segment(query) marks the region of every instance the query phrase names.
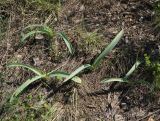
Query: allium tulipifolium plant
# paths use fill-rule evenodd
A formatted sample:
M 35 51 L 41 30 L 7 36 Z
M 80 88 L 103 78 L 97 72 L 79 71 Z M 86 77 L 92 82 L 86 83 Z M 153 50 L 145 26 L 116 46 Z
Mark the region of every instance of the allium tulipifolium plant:
M 21 32 L 22 39 L 21 37 L 20 45 L 24 45 L 27 41 L 28 38 L 33 36 L 37 34 L 42 34 L 43 36 L 43 34 L 47 36 L 48 36 L 48 37 L 50 40 L 57 36 L 57 35 L 60 36 L 65 43 L 71 55 L 72 55 L 74 54 L 74 50 L 69 40 L 65 34 L 64 32 L 56 32 L 54 31 L 49 27 L 45 25 L 42 25 L 37 24 L 33 25 L 30 25 L 24 28 L 22 34 Z M 24 32 L 28 30 L 30 32 L 24 33 Z
M 69 80 L 71 80 L 77 83 L 81 83 L 81 79 L 80 78 L 76 76 L 77 72 L 72 74 L 68 74 L 67 72 L 59 71 L 54 71 L 54 70 L 50 72 L 45 72 L 34 67 L 27 65 L 17 63 L 6 65 L 9 67 L 21 67 L 29 70 L 35 73 L 37 75 L 32 78 L 25 81 L 25 83 L 23 83 L 20 87 L 19 86 L 13 94 L 10 99 L 10 102 L 12 102 L 15 98 L 19 96 L 19 94 L 23 92 L 24 90 L 25 89 L 31 84 L 36 81 L 40 80 L 41 79 L 47 80 L 54 77 L 62 78 L 66 78 L 64 82 L 63 83 Z M 82 66 L 81 71 L 83 68 Z
M 99 66 L 101 61 L 105 58 L 104 57 L 110 53 L 120 40 L 122 37 L 124 33 L 124 30 L 121 30 L 112 41 L 102 52 L 95 60 L 93 63 L 94 64 L 86 64 L 81 66 L 74 71 L 70 74 L 66 73 L 68 72 L 57 71 L 45 72 L 34 67 L 27 65 L 16 63 L 12 64 L 8 64 L 8 67 L 21 67 L 29 70 L 35 73 L 36 75 L 36 76 L 30 79 L 29 79 L 18 88 L 16 90 L 13 94 L 10 99 L 10 103 L 11 102 L 23 92 L 28 86 L 34 82 L 39 80 L 42 79 L 47 80 L 54 77 L 65 78 L 63 82 L 64 83 L 70 80 L 71 80 L 77 83 L 81 83 L 82 81 L 79 77 L 75 76 L 81 73 L 83 71 L 87 69 L 93 70 L 94 69 L 98 67 L 96 66 Z M 24 35 L 23 36 L 21 42 L 24 43 L 25 43 L 27 37 L 28 38 L 30 36 L 35 34 L 36 33 L 44 33 L 48 35 L 49 37 L 53 37 L 54 36 L 54 32 L 49 28 L 45 26 L 37 25 L 31 25 L 33 26 L 29 26 L 26 28 L 24 29 L 38 27 L 42 28 L 37 31 L 33 30 L 33 31 L 28 33 Z M 65 34 L 63 33 L 58 33 L 58 35 L 62 37 L 66 44 L 71 54 L 74 52 L 72 47 Z M 134 66 L 126 75 L 127 78 L 134 69 Z

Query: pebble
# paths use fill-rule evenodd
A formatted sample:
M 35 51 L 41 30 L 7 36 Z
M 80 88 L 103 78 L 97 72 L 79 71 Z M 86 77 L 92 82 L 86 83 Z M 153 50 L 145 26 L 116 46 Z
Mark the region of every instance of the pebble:
M 81 12 L 85 10 L 85 6 L 83 5 L 82 5 L 79 10 Z

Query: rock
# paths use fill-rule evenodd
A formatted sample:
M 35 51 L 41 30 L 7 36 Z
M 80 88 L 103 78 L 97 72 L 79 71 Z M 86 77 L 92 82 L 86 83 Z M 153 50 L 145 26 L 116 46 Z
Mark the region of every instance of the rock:
M 125 121 L 125 119 L 122 115 L 118 114 L 117 113 L 114 117 L 115 121 Z
M 117 28 L 112 28 L 114 27 L 108 29 L 109 33 L 113 33 L 114 34 L 118 33 L 118 32 Z
M 42 61 L 38 58 L 33 58 L 34 64 L 35 66 L 39 66 L 44 62 Z
M 79 10 L 80 12 L 81 10 L 81 12 L 85 10 L 85 6 L 83 5 L 82 5 Z
M 37 34 L 35 37 L 36 40 L 43 40 L 44 38 L 45 37 L 41 34 Z

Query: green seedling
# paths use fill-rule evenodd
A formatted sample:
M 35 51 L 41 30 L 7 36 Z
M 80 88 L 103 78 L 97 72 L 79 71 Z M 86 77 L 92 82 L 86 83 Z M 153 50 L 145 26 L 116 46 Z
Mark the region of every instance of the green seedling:
M 81 69 L 77 72 L 76 70 L 76 73 L 74 72 L 70 74 L 66 73 L 68 72 L 56 71 L 52 71 L 47 73 L 41 70 L 37 69 L 34 67 L 27 65 L 15 63 L 16 64 L 9 64 L 8 67 L 21 67 L 29 70 L 35 73 L 36 75 L 36 76 L 30 79 L 29 79 L 18 88 L 16 90 L 13 94 L 10 99 L 10 103 L 11 102 L 17 98 L 15 97 L 19 97 L 17 96 L 25 90 L 23 89 L 26 89 L 29 85 L 38 80 L 42 79 L 47 80 L 54 77 L 65 78 L 66 78 L 64 82 L 69 81 L 67 80 L 71 80 L 77 83 L 81 83 L 81 79 L 80 78 L 76 76 L 79 72 L 83 70 L 83 68 L 84 68 L 86 67 L 80 68 Z
M 65 34 L 66 33 L 60 32 L 57 33 L 52 30 L 52 29 L 45 25 L 33 24 L 35 25 L 30 25 L 26 27 L 25 27 L 23 31 L 25 31 L 29 30 L 29 32 L 25 34 L 24 32 L 21 33 L 22 37 L 20 43 L 20 45 L 24 45 L 29 37 L 31 37 L 35 35 L 36 34 L 44 34 L 49 37 L 50 40 L 57 36 L 57 35 L 61 37 L 64 41 L 69 51 L 72 55 L 74 54 L 74 50 L 72 46 L 72 45 L 69 40 Z
M 137 69 L 140 64 L 140 61 L 137 61 L 127 73 L 123 78 L 111 78 L 102 80 L 101 83 L 105 83 L 116 82 L 125 82 L 129 83 L 128 79 L 133 72 Z

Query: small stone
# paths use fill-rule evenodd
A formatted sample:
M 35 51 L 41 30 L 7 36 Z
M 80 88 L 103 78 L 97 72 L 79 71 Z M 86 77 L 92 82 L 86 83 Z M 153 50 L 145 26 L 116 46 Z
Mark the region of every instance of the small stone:
M 133 26 L 133 29 L 136 29 L 136 26 Z
M 137 114 L 138 117 L 143 117 L 145 115 L 145 111 L 141 109 L 140 109 Z
M 74 23 L 77 24 L 82 22 L 82 20 L 78 19 L 79 20 L 75 20 Z
M 118 32 L 117 28 L 109 28 L 108 30 L 109 32 L 114 34 L 118 33 Z
M 36 40 L 43 40 L 44 38 L 45 37 L 41 34 L 37 34 L 35 37 Z
M 11 44 L 9 43 L 7 43 L 7 48 L 11 48 Z
M 79 10 L 80 11 L 84 11 L 85 10 L 85 6 L 83 5 L 82 5 Z
M 123 116 L 122 115 L 116 114 L 115 117 L 115 121 L 124 121 L 125 120 Z
M 2 72 L 3 65 L 2 67 L 0 64 L 0 72 Z M 1 73 L 0 75 L 1 77 Z
M 144 18 L 142 15 L 139 19 L 140 23 L 141 22 L 145 19 Z
M 57 17 L 55 17 L 54 20 L 56 23 L 58 21 Z
M 128 103 L 123 102 L 125 103 L 121 103 L 120 106 L 124 111 L 128 111 L 129 109 L 128 105 L 126 104 Z
M 126 9 L 127 9 L 127 4 L 123 4 L 123 8 Z
M 127 36 L 126 35 L 125 40 L 126 44 L 130 43 L 129 42 L 129 40 Z
M 150 121 L 156 121 L 151 117 L 147 120 Z
M 22 59 L 23 56 L 19 54 L 15 56 L 19 59 Z
M 35 66 L 39 66 L 44 62 L 42 61 L 38 58 L 33 58 L 34 64 Z

